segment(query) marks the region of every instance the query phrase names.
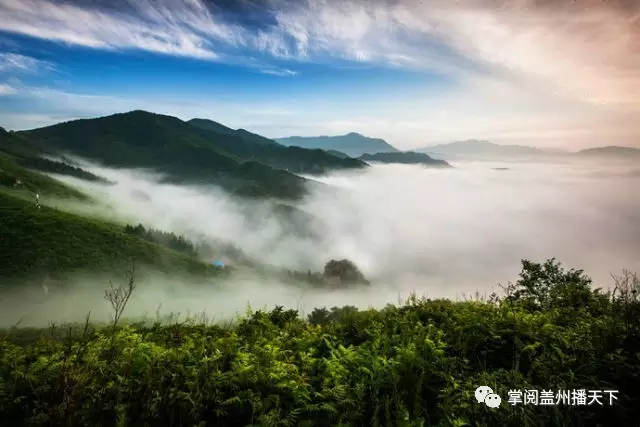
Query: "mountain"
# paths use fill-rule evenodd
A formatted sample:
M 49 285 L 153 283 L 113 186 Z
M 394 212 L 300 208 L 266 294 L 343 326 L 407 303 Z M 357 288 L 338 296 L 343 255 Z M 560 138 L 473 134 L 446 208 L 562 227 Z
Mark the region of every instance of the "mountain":
M 609 146 L 605 147 L 599 147 L 582 150 L 576 153 L 576 155 L 594 157 L 603 157 L 636 158 L 640 158 L 640 149 L 638 148 L 617 146 Z
M 386 142 L 385 140 L 377 138 L 370 138 L 357 133 L 348 133 L 350 134 L 339 136 L 329 136 L 307 137 L 294 136 L 290 137 L 276 139 L 277 142 L 287 146 L 295 146 L 305 148 L 312 148 L 326 150 L 335 150 L 356 158 L 364 154 L 372 154 L 386 152 L 399 152 L 396 148 Z
M 237 132 L 233 129 L 212 120 L 206 119 L 193 118 L 195 119 L 188 120 L 187 123 L 202 129 L 212 131 L 218 133 L 232 135 Z
M 415 151 L 432 155 L 441 156 L 446 159 L 469 158 L 477 159 L 490 157 L 488 158 L 520 157 L 543 156 L 553 154 L 544 150 L 528 146 L 514 145 L 500 145 L 486 141 L 476 140 L 466 140 L 431 146 L 416 150 Z
M 369 162 L 393 163 L 400 164 L 417 164 L 426 165 L 434 167 L 451 167 L 451 165 L 445 161 L 432 158 L 432 157 L 426 154 L 409 151 L 407 152 L 381 153 L 371 154 L 365 154 L 359 157 L 359 159 Z
M 361 168 L 367 166 L 362 162 L 352 158 L 336 156 L 320 149 L 303 149 L 299 147 L 288 147 L 280 144 L 275 141 L 243 129 L 234 130 L 215 122 L 204 119 L 192 119 L 188 123 L 200 129 L 207 131 L 209 137 L 215 139 L 216 146 L 244 160 L 255 160 L 273 167 L 290 171 L 295 173 L 312 174 L 320 174 L 328 170 L 339 169 Z M 213 129 L 219 129 L 224 132 L 226 136 L 220 138 L 220 133 L 214 133 Z
M 251 142 L 259 144 L 274 145 L 279 145 L 276 141 L 248 131 L 244 129 L 239 129 L 235 130 L 219 123 L 208 119 L 204 119 L 195 118 L 186 122 L 201 129 L 210 131 L 221 134 L 232 135 L 239 137 L 248 142 Z
M 181 182 L 215 182 L 233 193 L 248 196 L 290 199 L 302 196 L 306 191 L 306 180 L 290 172 L 319 173 L 332 169 L 365 167 L 364 163 L 354 159 L 341 159 L 319 150 L 307 150 L 288 148 L 275 143 L 269 144 L 256 142 L 259 136 L 243 130 L 235 131 L 214 122 L 198 120 L 195 125 L 174 117 L 137 110 L 104 117 L 71 121 L 37 129 L 14 133 L 20 138 L 50 154 L 62 155 L 69 153 L 115 167 L 137 167 L 150 168 L 167 174 L 170 181 Z

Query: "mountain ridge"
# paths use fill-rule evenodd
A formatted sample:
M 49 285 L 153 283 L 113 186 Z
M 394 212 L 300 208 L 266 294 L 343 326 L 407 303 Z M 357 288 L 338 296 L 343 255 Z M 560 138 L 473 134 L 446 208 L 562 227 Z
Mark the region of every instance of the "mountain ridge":
M 413 151 L 433 155 L 447 156 L 453 158 L 474 156 L 497 157 L 530 156 L 538 156 L 551 155 L 551 153 L 539 148 L 522 145 L 503 145 L 484 140 L 470 139 L 469 140 L 457 141 L 420 148 Z
M 288 146 L 297 146 L 303 148 L 308 148 L 321 149 L 326 151 L 333 150 L 341 152 L 356 158 L 364 154 L 373 154 L 385 152 L 399 152 L 399 150 L 381 138 L 374 138 L 365 136 L 355 132 L 351 132 L 344 135 L 330 136 L 326 135 L 309 137 L 293 136 L 275 139 L 278 143 Z
M 255 142 L 256 139 L 271 140 L 245 130 L 234 131 L 216 122 L 207 123 L 218 130 L 204 129 L 176 117 L 139 110 L 93 118 L 73 120 L 31 130 L 15 132 L 16 136 L 26 140 L 48 154 L 63 154 L 68 153 L 115 167 L 150 168 L 167 175 L 169 181 L 182 182 L 207 182 L 216 183 L 233 193 L 253 197 L 273 197 L 287 199 L 299 198 L 306 194 L 308 181 L 295 173 L 320 174 L 328 170 L 366 167 L 366 163 L 353 159 L 342 159 L 322 151 L 286 147 L 276 143 L 270 144 Z
M 595 147 L 581 150 L 574 154 L 585 156 L 591 156 L 624 157 L 631 156 L 636 157 L 636 156 L 640 157 L 640 148 L 631 147 L 625 146 L 605 146 L 601 147 Z

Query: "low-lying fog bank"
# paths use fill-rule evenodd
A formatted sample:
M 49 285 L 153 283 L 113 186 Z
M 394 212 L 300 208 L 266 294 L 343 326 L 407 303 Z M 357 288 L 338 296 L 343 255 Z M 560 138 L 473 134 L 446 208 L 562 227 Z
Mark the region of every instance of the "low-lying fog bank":
M 115 183 L 112 187 L 65 177 L 61 179 L 89 190 L 107 209 L 76 206 L 72 209 L 179 233 L 193 239 L 220 239 L 229 241 L 259 261 L 292 269 L 320 271 L 327 260 L 345 258 L 353 260 L 373 284 L 366 290 L 303 291 L 263 279 L 239 278 L 224 291 L 212 285 L 194 286 L 178 277 L 171 285 L 181 281 L 179 292 L 169 291 L 163 279 L 137 290 L 124 316 L 148 314 L 154 316 L 159 304 L 162 312 L 194 313 L 206 311 L 217 318 L 244 312 L 248 303 L 254 308 L 270 307 L 277 304 L 310 312 L 314 307 L 328 305 L 384 306 L 412 293 L 434 297 L 460 298 L 465 294 L 500 290 L 495 284 L 517 279 L 522 258 L 540 261 L 554 256 L 567 267 L 583 268 L 600 287 L 611 285 L 609 274 L 625 268 L 640 272 L 640 179 L 637 162 L 574 162 L 540 163 L 454 162 L 454 169 L 434 169 L 402 165 L 378 165 L 361 172 L 333 174 L 316 180 L 344 189 L 338 193 L 315 192 L 297 205 L 324 222 L 314 238 L 287 232 L 287 223 L 270 216 L 269 202 L 239 202 L 214 188 L 181 187 L 159 183 L 159 177 L 137 171 L 115 170 L 82 163 L 84 168 Z M 23 323 L 81 316 L 90 311 L 108 316 L 108 307 L 103 298 L 104 285 L 97 283 L 95 288 L 57 294 L 53 291 L 45 299 L 27 308 L 5 297 L 0 301 L 1 323 L 15 323 L 24 311 Z M 247 212 L 263 220 L 258 224 L 247 219 Z

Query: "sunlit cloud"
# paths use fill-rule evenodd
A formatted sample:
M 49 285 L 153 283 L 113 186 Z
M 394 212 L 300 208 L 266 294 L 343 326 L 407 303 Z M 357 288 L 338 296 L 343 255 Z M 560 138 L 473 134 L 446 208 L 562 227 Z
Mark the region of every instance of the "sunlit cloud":
M 15 94 L 17 91 L 15 88 L 7 84 L 0 84 L 0 96 L 9 95 Z

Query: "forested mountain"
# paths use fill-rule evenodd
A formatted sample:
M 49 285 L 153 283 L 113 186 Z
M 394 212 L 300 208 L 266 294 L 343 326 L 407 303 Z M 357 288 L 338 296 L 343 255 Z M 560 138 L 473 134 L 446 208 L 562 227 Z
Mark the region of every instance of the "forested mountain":
M 187 123 L 211 133 L 209 136 L 218 148 L 219 147 L 243 160 L 256 160 L 273 167 L 288 170 L 295 173 L 301 173 L 318 174 L 328 170 L 337 169 L 362 168 L 366 164 L 355 159 L 338 156 L 320 149 L 303 149 L 299 147 L 288 147 L 280 144 L 275 141 L 250 132 L 244 129 L 233 130 L 216 122 L 203 119 L 192 119 Z M 228 136 L 221 139 L 220 134 Z
M 275 145 L 279 145 L 276 141 L 248 131 L 244 129 L 239 129 L 235 130 L 212 120 L 206 119 L 195 118 L 188 121 L 188 123 L 201 129 L 210 131 L 221 134 L 233 135 L 241 138 L 248 142 L 252 142 L 260 144 Z
M 218 130 L 204 129 L 174 117 L 139 111 L 134 111 L 98 118 L 77 120 L 37 129 L 15 133 L 16 137 L 27 142 L 29 146 L 48 154 L 62 154 L 69 153 L 112 166 L 150 168 L 167 174 L 169 180 L 180 182 L 213 182 L 234 193 L 247 196 L 262 196 L 288 199 L 302 196 L 305 192 L 305 180 L 292 173 L 321 173 L 329 169 L 356 168 L 365 167 L 364 163 L 354 159 L 341 159 L 319 150 L 305 150 L 257 142 L 259 136 L 242 130 L 229 133 L 219 125 Z
M 276 139 L 279 143 L 289 146 L 327 150 L 335 150 L 346 154 L 352 157 L 358 157 L 367 153 L 371 154 L 385 152 L 398 152 L 398 150 L 384 140 L 379 138 L 370 138 L 357 133 L 350 133 L 342 136 L 328 136 L 306 137 L 295 136 Z

